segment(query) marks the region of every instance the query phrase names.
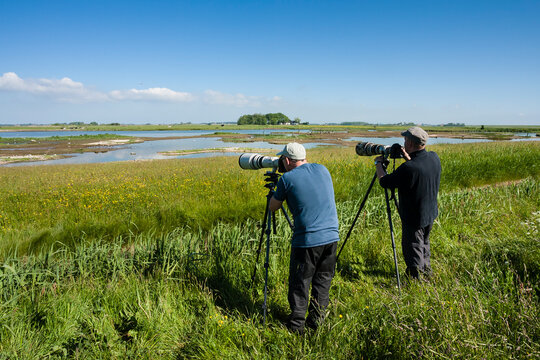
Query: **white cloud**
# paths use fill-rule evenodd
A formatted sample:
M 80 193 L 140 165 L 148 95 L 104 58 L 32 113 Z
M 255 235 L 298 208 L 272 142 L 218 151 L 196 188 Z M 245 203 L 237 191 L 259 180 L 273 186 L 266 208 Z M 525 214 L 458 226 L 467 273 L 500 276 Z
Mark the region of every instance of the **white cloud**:
M 102 92 L 92 90 L 86 87 L 80 82 L 73 81 L 72 79 L 65 77 L 61 79 L 23 79 L 13 72 L 9 72 L 3 74 L 0 78 L 0 90 L 24 92 L 39 95 L 49 96 L 59 101 L 80 102 L 137 100 L 160 101 L 183 102 L 192 101 L 196 98 L 191 94 L 186 92 L 179 92 L 164 88 L 159 88 L 120 90 L 114 90 L 107 94 Z
M 166 88 L 148 88 L 150 89 L 137 90 L 139 89 L 121 90 L 116 90 L 109 93 L 110 97 L 115 100 L 156 100 L 178 102 L 189 102 L 195 100 L 195 96 L 187 92 L 179 92 Z
M 145 89 L 114 90 L 107 93 L 90 89 L 80 82 L 76 82 L 67 77 L 60 79 L 23 79 L 13 72 L 6 72 L 0 78 L 0 91 L 22 92 L 42 96 L 47 96 L 57 101 L 70 102 L 139 101 L 193 102 L 199 100 L 205 103 L 241 107 L 258 107 L 264 104 L 273 103 L 281 101 L 280 97 L 265 98 L 240 94 L 228 94 L 213 90 L 207 90 L 199 96 L 186 92 L 179 92 L 167 88 L 157 87 Z
M 0 90 L 25 92 L 40 95 L 50 96 L 62 101 L 101 101 L 106 100 L 107 96 L 105 94 L 85 88 L 82 83 L 73 81 L 72 79 L 65 77 L 61 79 L 22 79 L 15 73 L 9 72 L 3 74 L 0 78 Z
M 7 90 L 24 91 L 25 86 L 24 81 L 20 78 L 16 74 L 12 72 L 7 72 L 9 73 L 4 73 L 0 79 L 0 90 Z

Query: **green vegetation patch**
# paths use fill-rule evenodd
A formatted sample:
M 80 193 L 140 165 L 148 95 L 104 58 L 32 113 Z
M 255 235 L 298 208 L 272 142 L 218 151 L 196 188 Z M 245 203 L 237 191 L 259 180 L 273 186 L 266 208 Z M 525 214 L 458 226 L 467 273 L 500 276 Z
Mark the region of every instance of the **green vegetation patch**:
M 62 136 L 39 137 L 17 138 L 2 138 L 0 135 L 0 144 L 4 144 L 17 145 L 33 143 L 40 142 L 50 142 L 65 141 L 88 140 L 99 140 L 122 139 L 129 139 L 133 138 L 129 136 L 110 134 L 97 134 L 95 135 L 88 135 L 68 136 L 70 135 Z
M 227 152 L 231 153 L 235 152 L 242 153 L 275 153 L 275 150 L 271 149 L 250 148 L 230 147 L 224 148 L 216 148 L 198 149 L 190 150 L 192 149 L 184 150 L 176 150 L 160 152 L 160 154 L 171 156 L 177 156 L 193 154 L 210 153 L 222 153 Z
M 383 191 L 375 186 L 340 258 L 333 284 L 327 320 L 317 332 L 301 336 L 290 334 L 283 324 L 288 314 L 287 291 L 290 229 L 282 215 L 277 216 L 276 233 L 271 239 L 268 287 L 269 318 L 266 328 L 261 327 L 264 274 L 263 260 L 259 261 L 254 287 L 250 288 L 268 189 L 264 187 L 264 171 L 241 170 L 233 157 L 80 165 L 0 168 L 0 304 L 0 354 L 7 358 L 219 358 L 249 359 L 284 358 L 342 359 L 361 358 L 540 358 L 540 327 L 538 323 L 540 288 L 539 218 L 540 198 L 540 150 L 538 142 L 488 143 L 429 146 L 439 153 L 443 167 L 439 212 L 431 237 L 433 280 L 405 285 L 400 296 L 395 286 L 394 265 Z M 333 176 L 342 240 L 348 231 L 375 170 L 371 158 L 357 156 L 352 148 L 327 147 L 308 151 L 308 160 L 326 165 Z M 399 269 L 405 268 L 401 255 L 399 218 L 393 210 Z

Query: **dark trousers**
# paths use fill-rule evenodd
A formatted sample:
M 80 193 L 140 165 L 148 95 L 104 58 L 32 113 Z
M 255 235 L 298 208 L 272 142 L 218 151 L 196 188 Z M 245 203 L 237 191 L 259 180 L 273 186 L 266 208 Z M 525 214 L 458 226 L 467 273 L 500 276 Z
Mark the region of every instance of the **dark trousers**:
M 304 324 L 315 329 L 324 318 L 325 310 L 329 303 L 329 291 L 332 279 L 335 271 L 337 242 L 310 248 L 291 248 L 288 300 L 291 308 L 291 312 L 287 326 L 292 330 L 296 330 L 303 331 Z M 309 300 L 309 314 L 306 322 L 306 312 L 308 309 L 308 298 Z M 309 299 L 309 294 L 311 284 L 311 299 Z
M 405 262 L 407 267 L 406 272 L 407 276 L 418 279 L 420 274 L 431 275 L 430 256 L 430 244 L 429 239 L 433 224 L 420 228 L 408 226 L 406 224 L 402 224 L 402 249 Z

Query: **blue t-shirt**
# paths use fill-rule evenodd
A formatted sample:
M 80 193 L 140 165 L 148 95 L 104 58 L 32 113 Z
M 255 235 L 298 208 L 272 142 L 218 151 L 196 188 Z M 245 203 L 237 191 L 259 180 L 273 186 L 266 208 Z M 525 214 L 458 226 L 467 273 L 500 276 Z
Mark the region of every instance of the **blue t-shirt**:
M 329 244 L 339 240 L 338 221 L 331 175 L 323 165 L 311 163 L 306 163 L 282 175 L 278 182 L 274 196 L 276 200 L 282 201 L 286 200 L 294 220 L 294 232 L 292 242 L 292 247 L 306 248 Z

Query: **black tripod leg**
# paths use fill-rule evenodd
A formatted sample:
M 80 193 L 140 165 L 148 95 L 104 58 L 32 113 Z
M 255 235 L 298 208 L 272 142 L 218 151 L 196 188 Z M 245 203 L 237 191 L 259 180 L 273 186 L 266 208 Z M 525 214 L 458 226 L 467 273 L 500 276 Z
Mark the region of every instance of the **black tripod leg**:
M 286 211 L 282 205 L 281 208 L 281 209 L 292 231 L 293 229 L 294 231 L 294 228 L 289 216 L 288 215 Z
M 396 194 L 393 194 L 393 198 L 396 209 L 399 209 L 399 207 L 397 199 L 395 195 Z
M 263 242 L 266 229 L 267 225 L 267 221 L 269 210 L 269 198 L 267 198 L 267 201 L 264 216 L 262 223 L 262 227 L 260 235 L 259 240 L 258 248 L 256 254 L 256 259 L 252 276 L 250 288 L 252 288 L 255 280 L 257 268 L 257 264 L 258 264 Z
M 391 211 L 389 197 L 388 193 L 388 189 L 385 188 L 385 195 L 387 211 L 388 218 L 390 231 L 391 235 L 391 239 L 393 251 L 394 260 L 395 266 L 396 276 L 399 293 L 401 296 L 401 290 L 399 274 L 397 258 L 395 242 L 394 236 L 393 227 L 391 216 Z
M 272 221 L 274 213 L 270 212 L 267 216 L 266 235 L 266 254 L 264 268 L 265 266 L 265 278 L 264 291 L 263 314 L 263 327 L 266 323 L 267 305 L 268 279 L 269 265 L 270 245 L 270 241 Z
M 276 228 L 276 221 L 275 212 L 273 212 L 271 213 L 272 217 L 272 228 L 274 233 L 277 233 Z
M 356 215 L 344 241 L 336 258 L 336 263 L 342 251 L 350 236 L 358 218 L 365 204 L 371 190 L 377 178 L 377 174 L 375 173 L 367 191 L 363 199 L 359 209 Z
M 258 245 L 257 255 L 252 277 L 252 281 L 250 287 L 253 287 L 254 282 L 256 275 L 257 265 L 262 247 L 264 236 L 266 233 L 266 254 L 264 268 L 265 266 L 264 302 L 263 305 L 263 327 L 266 322 L 267 304 L 268 282 L 269 261 L 270 249 L 270 240 L 272 229 L 272 222 L 274 227 L 274 232 L 276 232 L 275 217 L 275 213 L 269 210 L 270 202 L 274 192 L 278 177 L 279 176 L 275 173 L 277 169 L 276 167 L 272 173 L 268 172 L 266 174 L 267 177 L 265 181 L 268 183 L 264 186 L 269 189 L 269 191 L 266 197 L 267 198 L 264 218 Z

